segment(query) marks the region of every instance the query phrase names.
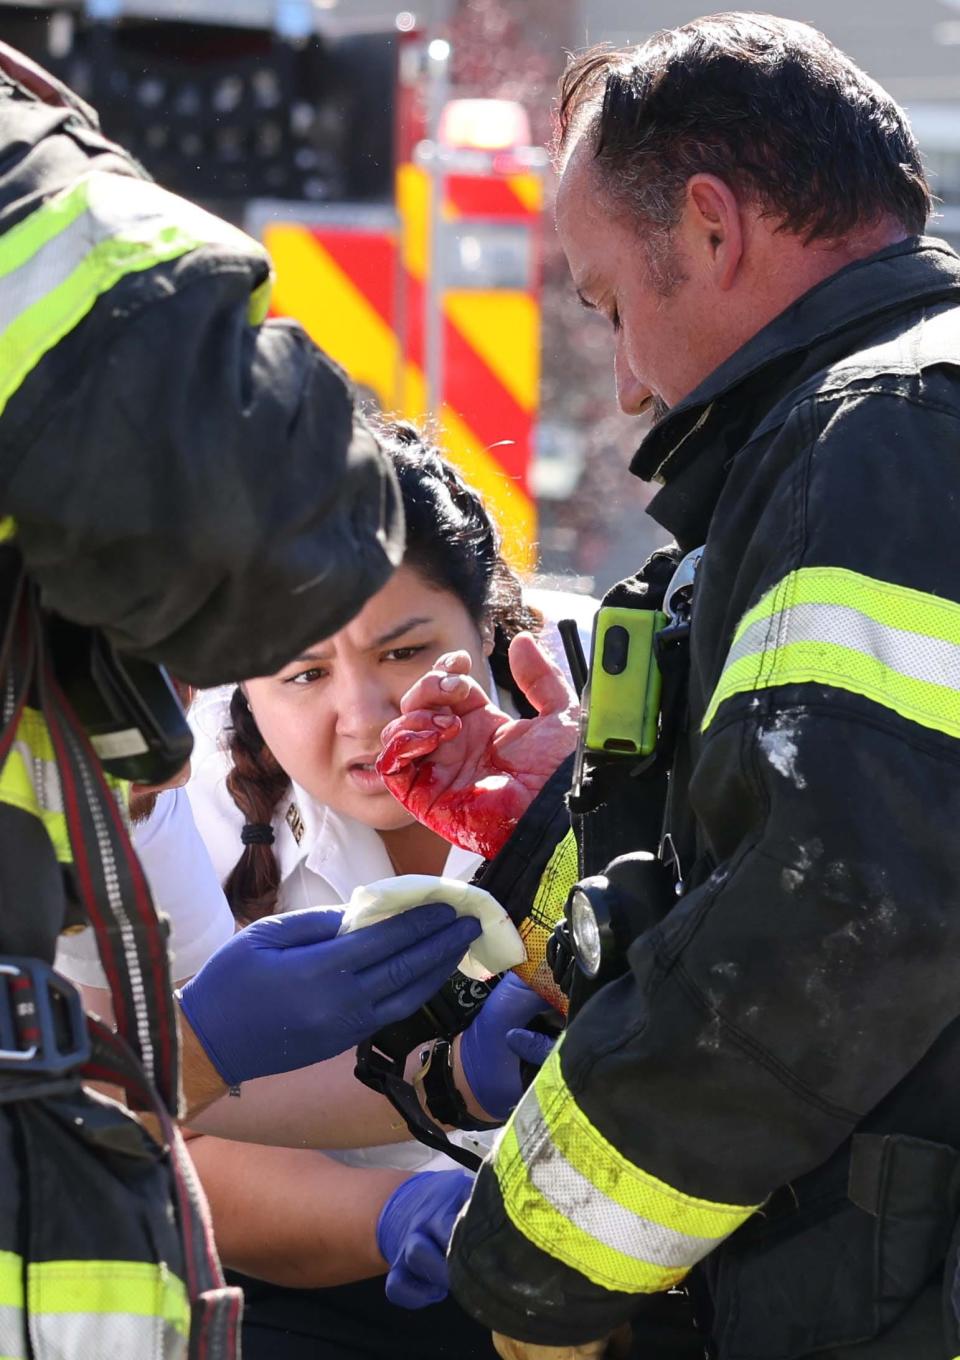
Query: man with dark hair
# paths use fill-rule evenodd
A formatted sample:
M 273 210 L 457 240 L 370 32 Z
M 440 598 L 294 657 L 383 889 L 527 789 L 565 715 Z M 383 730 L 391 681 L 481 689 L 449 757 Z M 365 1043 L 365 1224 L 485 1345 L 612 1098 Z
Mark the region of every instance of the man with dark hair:
M 631 465 L 637 476 L 662 483 L 650 511 L 688 553 L 705 545 L 693 592 L 689 662 L 664 829 L 677 882 L 654 925 L 632 941 L 626 970 L 580 1011 L 515 1113 L 453 1237 L 451 1276 L 459 1301 L 499 1333 L 502 1355 L 601 1355 L 604 1338 L 629 1321 L 642 1339 L 646 1300 L 687 1281 L 709 1355 L 726 1360 L 954 1357 L 960 1344 L 948 1300 L 958 1214 L 960 871 L 960 261 L 944 243 L 920 236 L 931 204 L 917 148 L 901 109 L 811 27 L 763 15 L 721 14 L 658 34 L 640 47 L 578 58 L 562 81 L 558 230 L 580 298 L 615 330 L 617 394 L 624 411 L 659 416 Z M 658 604 L 649 571 L 634 582 L 634 600 Z M 600 816 L 624 818 L 614 798 Z

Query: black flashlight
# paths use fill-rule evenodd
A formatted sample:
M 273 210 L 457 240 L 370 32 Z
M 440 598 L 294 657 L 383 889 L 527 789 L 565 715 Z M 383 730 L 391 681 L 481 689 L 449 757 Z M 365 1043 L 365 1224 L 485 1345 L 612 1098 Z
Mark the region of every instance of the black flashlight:
M 664 864 L 652 853 L 637 851 L 614 859 L 604 873 L 584 878 L 571 889 L 564 911 L 565 935 L 576 965 L 571 971 L 569 996 L 571 1016 L 598 990 L 628 969 L 628 949 L 632 942 L 661 920 L 675 900 L 672 876 Z

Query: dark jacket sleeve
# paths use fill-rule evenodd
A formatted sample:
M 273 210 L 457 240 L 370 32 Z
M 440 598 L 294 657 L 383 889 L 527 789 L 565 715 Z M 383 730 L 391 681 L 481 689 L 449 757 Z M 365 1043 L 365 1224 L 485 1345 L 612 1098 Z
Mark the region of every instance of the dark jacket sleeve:
M 165 664 L 187 681 L 207 685 L 275 671 L 303 647 L 340 628 L 387 579 L 402 549 L 402 514 L 394 477 L 370 430 L 355 416 L 351 391 L 343 375 L 293 322 L 271 321 L 256 327 L 247 321 L 251 294 L 266 274 L 263 263 L 209 246 L 118 283 L 30 375 L 5 409 L 0 427 L 0 509 L 16 523 L 17 541 L 46 606 L 76 622 L 101 628 L 118 648 Z
M 696 719 L 703 736 L 690 794 L 712 872 L 630 950 L 630 970 L 585 1006 L 515 1113 L 455 1232 L 451 1261 L 452 1288 L 469 1312 L 498 1331 L 534 1342 L 571 1343 L 604 1335 L 632 1313 L 639 1295 L 668 1288 L 737 1229 L 776 1188 L 823 1163 L 923 1057 L 960 1012 L 955 978 L 960 935 L 955 886 L 960 879 L 960 544 L 953 521 L 960 490 L 955 451 L 960 433 L 951 394 L 834 403 L 743 549 L 738 610 Z

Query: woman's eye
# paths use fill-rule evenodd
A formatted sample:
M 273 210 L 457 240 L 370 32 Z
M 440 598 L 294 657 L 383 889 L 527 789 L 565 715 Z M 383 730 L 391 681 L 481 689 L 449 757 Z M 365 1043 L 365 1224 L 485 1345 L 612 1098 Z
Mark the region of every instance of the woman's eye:
M 319 668 L 311 668 L 307 670 L 289 678 L 285 683 L 302 686 L 309 685 L 326 676 L 327 672 Z
M 410 660 L 419 655 L 426 650 L 425 645 L 418 645 L 394 648 L 386 653 L 384 659 L 393 661 L 404 662 Z

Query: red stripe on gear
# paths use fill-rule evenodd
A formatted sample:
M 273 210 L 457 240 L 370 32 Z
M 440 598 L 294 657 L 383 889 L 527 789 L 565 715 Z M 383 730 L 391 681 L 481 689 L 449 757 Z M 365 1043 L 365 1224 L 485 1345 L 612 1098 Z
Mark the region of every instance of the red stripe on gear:
M 530 209 L 515 192 L 506 180 L 475 176 L 449 175 L 446 184 L 446 197 L 451 206 L 460 214 L 471 217 L 518 218 L 530 219 Z
M 393 328 L 396 307 L 395 288 L 396 244 L 393 238 L 386 234 L 339 230 L 325 228 L 311 230 L 311 234 L 389 327 Z

